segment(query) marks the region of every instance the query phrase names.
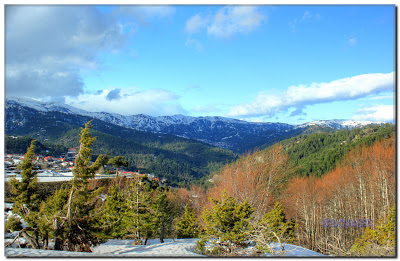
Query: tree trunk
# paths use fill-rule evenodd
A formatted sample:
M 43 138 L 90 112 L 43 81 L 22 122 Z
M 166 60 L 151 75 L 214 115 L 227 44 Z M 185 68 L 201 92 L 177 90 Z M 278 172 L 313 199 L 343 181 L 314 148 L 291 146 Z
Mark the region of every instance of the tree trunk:
M 27 240 L 34 250 L 35 249 L 39 249 L 39 245 L 37 243 L 34 239 L 34 238 L 29 235 L 26 231 L 23 231 L 22 233 L 23 237 Z
M 60 235 L 59 236 L 60 229 L 59 225 L 58 220 L 56 217 L 53 222 L 54 235 L 54 239 L 55 243 L 54 248 L 56 250 L 62 250 L 61 241 L 59 237 Z
M 34 232 L 34 240 L 36 244 L 38 247 L 39 248 L 40 248 L 39 239 L 39 233 L 36 229 Z
M 44 250 L 48 250 L 49 249 L 48 246 L 48 233 L 46 232 L 43 237 L 43 248 Z
M 161 221 L 160 234 L 160 242 L 163 243 L 164 243 L 164 229 L 165 231 L 164 226 L 165 228 L 164 221 L 164 213 L 162 213 Z

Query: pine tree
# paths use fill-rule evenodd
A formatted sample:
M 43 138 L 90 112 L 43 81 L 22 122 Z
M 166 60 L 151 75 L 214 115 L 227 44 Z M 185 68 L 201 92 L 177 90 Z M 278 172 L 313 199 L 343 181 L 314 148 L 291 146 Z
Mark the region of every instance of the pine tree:
M 78 190 L 83 191 L 87 190 L 87 186 L 90 179 L 94 177 L 95 172 L 101 168 L 107 161 L 107 157 L 103 155 L 99 155 L 99 156 L 94 163 L 91 163 L 92 157 L 92 146 L 96 139 L 96 137 L 92 137 L 90 130 L 92 128 L 91 121 L 90 121 L 85 124 L 85 128 L 81 128 L 80 143 L 80 148 L 77 156 L 75 160 L 75 166 L 73 170 L 74 178 L 73 183 L 74 187 Z
M 132 226 L 129 221 L 132 220 L 132 213 L 130 213 L 124 191 L 119 190 L 115 184 L 109 190 L 108 196 L 103 207 L 102 215 L 100 217 L 98 221 L 102 230 L 101 233 L 103 237 L 108 238 L 121 238 L 125 235 L 130 233 L 130 229 Z
M 33 140 L 24 157 L 18 168 L 21 170 L 21 182 L 14 178 L 12 178 L 10 182 L 13 189 L 13 193 L 16 195 L 13 200 L 14 200 L 14 207 L 13 209 L 14 213 L 19 214 L 25 218 L 30 212 L 38 211 L 40 202 L 38 190 L 37 185 L 37 173 L 33 169 L 34 167 L 32 163 L 34 158 L 35 140 Z
M 271 252 L 273 251 L 269 244 L 272 242 L 278 242 L 283 252 L 284 250 L 284 243 L 292 243 L 296 240 L 294 232 L 297 225 L 294 220 L 287 222 L 285 214 L 282 207 L 279 202 L 276 202 L 273 209 L 269 212 L 265 214 L 264 218 L 257 223 L 253 225 L 253 231 L 251 237 L 256 243 L 256 247 L 258 251 L 262 253 L 267 252 Z
M 35 145 L 35 140 L 32 140 L 29 148 L 28 148 L 24 158 L 19 166 L 21 173 L 21 182 L 14 178 L 10 180 L 14 195 L 16 195 L 13 199 L 14 203 L 13 212 L 20 215 L 29 226 L 22 231 L 23 236 L 28 240 L 33 248 L 38 249 L 39 247 L 39 230 L 37 224 L 37 219 L 40 203 L 40 199 L 37 186 L 37 173 L 33 170 L 34 166 L 33 165 Z
M 177 238 L 197 238 L 199 235 L 199 226 L 195 217 L 195 216 L 193 208 L 186 204 L 183 214 L 181 218 L 179 218 L 176 224 L 177 236 Z
M 154 191 L 155 195 L 155 200 L 156 214 L 158 218 L 159 230 L 159 234 L 160 242 L 163 243 L 166 236 L 171 234 L 173 227 L 173 223 L 174 219 L 177 214 L 177 210 L 173 203 L 168 197 L 166 188 L 159 187 Z
M 135 215 L 136 229 L 137 239 L 140 239 L 141 243 L 143 238 L 145 246 L 148 240 L 152 238 L 157 234 L 157 230 L 159 227 L 159 220 L 157 216 L 153 200 L 149 192 L 142 191 L 139 195 L 139 200 Z
M 117 156 L 110 159 L 109 158 L 108 164 L 110 164 L 116 167 L 116 174 L 118 177 L 118 168 L 124 166 L 124 167 L 128 167 L 129 163 L 128 162 L 125 158 L 126 157 L 119 156 Z
M 395 207 L 392 207 L 386 219 L 386 222 L 383 222 L 374 229 L 372 228 L 366 228 L 364 233 L 361 237 L 357 239 L 353 245 L 350 250 L 353 255 L 362 256 L 394 256 L 396 252 L 395 248 L 396 246 L 396 214 Z
M 285 213 L 284 213 L 282 205 L 278 202 L 276 202 L 273 209 L 269 213 L 265 214 L 264 218 L 262 219 L 260 223 L 265 226 L 271 231 L 270 233 L 273 242 L 279 242 L 277 236 L 282 240 L 286 242 L 291 243 L 295 240 L 294 230 L 296 226 L 295 221 L 287 221 Z
M 40 210 L 39 217 L 39 225 L 44 235 L 44 248 L 48 248 L 48 236 L 54 238 L 54 250 L 63 250 L 63 241 L 65 240 L 66 236 L 65 220 L 67 203 L 69 198 L 70 190 L 66 188 L 62 187 L 56 191 L 42 203 Z
M 146 178 L 136 176 L 130 184 L 129 188 L 124 192 L 124 196 L 127 208 L 126 212 L 122 217 L 122 222 L 125 232 L 126 230 L 125 237 L 133 237 L 134 241 L 134 244 L 142 244 L 144 238 L 145 245 L 149 239 L 156 235 L 159 227 L 159 219 L 157 213 L 157 208 L 152 193 L 153 191 L 151 187 L 148 183 L 151 182 Z
M 6 231 L 10 232 L 19 231 L 23 229 L 22 226 L 21 219 L 18 217 L 14 215 L 10 215 L 5 225 L 5 227 Z
M 205 223 L 204 235 L 198 245 L 200 251 L 204 250 L 205 243 L 211 241 L 214 246 L 213 251 L 205 251 L 218 255 L 233 254 L 238 247 L 243 247 L 247 245 L 248 233 L 250 226 L 249 220 L 253 210 L 247 201 L 240 203 L 236 202 L 236 199 L 227 195 L 226 191 L 223 191 L 222 199 L 219 201 L 212 199 L 211 200 L 215 205 L 210 209 L 206 209 L 203 213 L 202 217 Z
M 69 198 L 66 218 L 67 222 L 67 238 L 65 242 L 67 250 L 83 252 L 91 252 L 91 247 L 96 245 L 100 242 L 95 233 L 100 230 L 93 225 L 97 223 L 96 219 L 98 218 L 100 209 L 96 209 L 96 204 L 99 199 L 97 197 L 104 188 L 98 188 L 90 190 L 88 188 L 89 179 L 93 178 L 96 171 L 98 171 L 107 161 L 107 157 L 103 155 L 99 155 L 95 162 L 91 164 L 92 154 L 92 146 L 96 138 L 91 136 L 90 129 L 92 128 L 90 120 L 81 131 L 80 148 L 77 156 L 75 160 L 75 166 L 73 170 L 74 178 L 72 187 Z

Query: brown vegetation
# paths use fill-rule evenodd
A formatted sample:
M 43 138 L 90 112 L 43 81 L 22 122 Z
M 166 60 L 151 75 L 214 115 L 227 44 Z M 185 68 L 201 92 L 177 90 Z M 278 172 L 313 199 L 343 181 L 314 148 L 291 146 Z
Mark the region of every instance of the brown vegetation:
M 256 219 L 261 219 L 266 212 L 271 208 L 276 201 L 276 198 L 280 193 L 285 182 L 289 175 L 289 158 L 283 150 L 281 146 L 277 144 L 267 150 L 257 151 L 251 154 L 250 153 L 241 158 L 233 164 L 226 165 L 215 179 L 215 186 L 207 193 L 209 197 L 217 199 L 222 195 L 222 191 L 226 190 L 228 195 L 238 199 L 241 203 L 247 199 L 249 203 L 255 210 L 254 214 Z
M 394 138 L 376 143 L 370 147 L 362 146 L 350 152 L 342 164 L 321 178 L 299 177 L 290 180 L 285 194 L 283 203 L 289 209 L 288 213 L 299 222 L 298 237 L 300 244 L 308 248 L 325 253 L 339 255 L 346 255 L 356 239 L 363 234 L 364 229 L 360 227 L 347 226 L 341 227 L 323 227 L 323 219 L 349 220 L 369 219 L 376 222 L 389 214 L 389 208 L 395 204 L 395 175 Z

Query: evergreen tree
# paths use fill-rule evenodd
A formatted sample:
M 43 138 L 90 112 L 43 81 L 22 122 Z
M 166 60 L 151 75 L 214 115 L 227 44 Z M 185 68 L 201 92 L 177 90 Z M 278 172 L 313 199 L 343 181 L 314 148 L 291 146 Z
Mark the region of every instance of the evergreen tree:
M 109 158 L 108 164 L 110 164 L 116 167 L 116 174 L 118 177 L 118 168 L 124 166 L 124 167 L 128 167 L 129 163 L 128 162 L 124 157 L 120 156 L 116 156 L 110 159 Z
M 94 177 L 95 172 L 101 168 L 107 161 L 107 157 L 104 155 L 99 155 L 99 156 L 94 163 L 91 163 L 92 157 L 92 153 L 93 149 L 91 148 L 96 140 L 96 137 L 92 137 L 90 130 L 92 128 L 91 121 L 90 121 L 85 124 L 85 128 L 81 128 L 80 141 L 80 146 L 78 154 L 75 160 L 75 165 L 73 171 L 74 177 L 73 184 L 76 189 L 80 191 L 84 191 L 87 190 L 87 186 L 90 179 Z
M 156 211 L 158 219 L 159 229 L 159 234 L 160 242 L 163 243 L 164 239 L 167 235 L 171 235 L 173 228 L 173 223 L 174 219 L 178 212 L 172 201 L 168 198 L 166 188 L 158 187 L 155 191 L 155 201 Z
M 250 226 L 249 220 L 253 211 L 248 202 L 238 203 L 235 198 L 228 196 L 225 190 L 223 193 L 222 200 L 218 201 L 212 198 L 211 200 L 215 205 L 210 209 L 206 209 L 203 213 L 202 217 L 205 223 L 204 231 L 204 235 L 198 243 L 198 249 L 207 253 L 220 255 L 231 254 L 239 247 L 245 247 L 248 243 L 248 233 Z M 215 247 L 210 251 L 204 248 L 206 242 L 210 242 Z
M 144 244 L 146 245 L 148 240 L 152 238 L 157 235 L 157 231 L 159 227 L 159 219 L 156 212 L 156 207 L 154 202 L 149 191 L 142 191 L 139 195 L 139 203 L 136 215 L 137 223 L 138 235 L 140 239 L 144 239 Z
M 72 251 L 87 252 L 91 252 L 91 247 L 96 245 L 100 242 L 95 234 L 99 229 L 93 226 L 98 222 L 96 220 L 99 216 L 99 209 L 96 209 L 96 204 L 99 200 L 98 195 L 105 188 L 88 189 L 89 179 L 93 178 L 96 171 L 100 169 L 107 161 L 107 157 L 103 155 L 99 155 L 95 162 L 91 164 L 92 154 L 92 146 L 97 137 L 92 137 L 90 131 L 91 127 L 91 121 L 89 121 L 81 131 L 80 140 L 80 148 L 75 161 L 75 166 L 73 170 L 74 178 L 73 183 L 68 202 L 67 214 L 66 218 L 68 226 L 67 227 L 67 238 L 65 241 L 66 249 Z
M 286 219 L 286 216 L 280 203 L 276 202 L 274 206 L 273 210 L 267 213 L 261 221 L 260 224 L 266 226 L 270 232 L 271 237 L 273 242 L 278 242 L 277 236 L 282 240 L 286 242 L 291 243 L 295 240 L 294 229 L 295 231 L 296 224 L 294 220 L 288 222 Z
M 66 237 L 65 232 L 66 228 L 65 222 L 66 210 L 70 190 L 62 187 L 60 189 L 54 192 L 54 194 L 47 198 L 45 202 L 42 203 L 40 210 L 39 221 L 39 225 L 44 235 L 44 244 L 43 248 L 46 249 L 48 246 L 48 236 L 54 238 L 54 250 L 63 250 L 63 243 Z
M 103 237 L 108 238 L 121 238 L 125 235 L 130 233 L 131 224 L 129 224 L 132 217 L 132 213 L 130 213 L 124 191 L 119 190 L 115 184 L 109 190 L 107 198 L 103 207 L 102 215 L 100 217 L 98 221 L 102 229 L 101 233 Z
M 262 253 L 267 252 L 272 252 L 272 248 L 270 246 L 270 242 L 277 242 L 281 245 L 281 249 L 284 250 L 284 246 L 283 243 L 292 243 L 296 240 L 294 232 L 297 225 L 294 220 L 287 222 L 285 214 L 282 207 L 279 202 L 276 202 L 273 209 L 269 212 L 265 214 L 264 218 L 254 225 L 254 230 L 251 236 L 255 241 L 257 250 Z
M 183 214 L 181 218 L 179 218 L 176 224 L 177 238 L 197 238 L 199 235 L 199 230 L 200 230 L 196 220 L 193 208 L 186 204 Z
M 14 203 L 13 212 L 21 216 L 29 227 L 22 231 L 23 236 L 28 240 L 33 248 L 38 249 L 39 247 L 39 230 L 37 224 L 37 217 L 39 208 L 40 200 L 37 185 L 37 174 L 34 170 L 33 162 L 34 158 L 35 140 L 32 140 L 29 148 L 28 148 L 24 158 L 18 167 L 21 171 L 21 182 L 13 177 L 10 181 L 14 195 L 16 195 L 13 199 Z
M 362 256 L 394 256 L 396 252 L 396 214 L 395 207 L 392 207 L 386 219 L 386 222 L 381 222 L 381 224 L 374 229 L 372 228 L 366 228 L 364 233 L 361 237 L 357 239 L 353 245 L 350 250 L 353 255 Z
M 129 189 L 124 194 L 127 206 L 127 209 L 122 218 L 126 233 L 126 235 L 133 235 L 135 241 L 134 244 L 142 244 L 144 238 L 144 244 L 146 244 L 148 240 L 156 235 L 159 227 L 159 221 L 156 204 L 152 194 L 153 190 L 150 182 L 147 178 L 136 176 L 134 180 L 130 184 Z
M 13 198 L 14 204 L 13 209 L 14 213 L 18 214 L 25 218 L 31 212 L 38 211 L 40 202 L 38 190 L 37 185 L 37 173 L 33 170 L 34 166 L 33 165 L 35 145 L 34 146 L 35 141 L 32 141 L 30 147 L 28 148 L 23 160 L 18 167 L 21 171 L 21 182 L 14 178 L 10 180 L 14 195 L 17 195 Z
M 18 217 L 14 215 L 10 215 L 5 225 L 5 227 L 6 231 L 10 232 L 19 231 L 23 229 L 22 226 L 21 219 Z

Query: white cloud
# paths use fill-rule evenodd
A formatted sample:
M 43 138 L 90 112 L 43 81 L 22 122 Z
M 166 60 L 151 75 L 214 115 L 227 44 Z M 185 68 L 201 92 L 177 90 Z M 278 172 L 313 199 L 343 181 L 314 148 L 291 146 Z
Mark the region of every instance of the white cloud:
M 317 21 L 321 19 L 321 15 L 318 13 L 316 13 L 314 14 L 307 10 L 306 10 L 301 17 L 302 18 L 298 17 L 289 22 L 289 27 L 290 27 L 292 32 L 296 32 L 297 30 L 298 25 L 307 21 L 311 21 L 313 20 Z
M 117 10 L 113 12 L 118 15 L 123 15 L 132 18 L 142 24 L 148 24 L 151 19 L 162 18 L 170 18 L 175 14 L 176 10 L 174 7 L 161 5 L 129 5 L 125 6 L 120 6 Z
M 52 100 L 62 100 L 68 96 L 75 97 L 84 93 L 85 84 L 82 78 L 83 72 L 101 69 L 103 65 L 99 55 L 104 52 L 117 53 L 126 46 L 127 40 L 131 38 L 140 22 L 148 23 L 149 20 L 158 18 L 163 19 L 172 17 L 175 12 L 175 8 L 167 6 L 123 6 L 113 13 L 102 13 L 95 6 L 85 5 L 80 6 L 34 5 L 10 5 L 5 7 L 5 66 L 6 96 L 24 96 L 41 99 Z
M 376 100 L 389 99 L 394 100 L 394 96 L 392 95 L 384 95 L 382 96 L 377 96 L 366 98 L 366 100 Z
M 358 114 L 353 117 L 354 120 L 361 120 L 378 121 L 389 122 L 393 122 L 395 117 L 394 112 L 394 106 L 392 105 L 375 105 L 375 106 L 364 108 L 355 112 L 356 114 Z
M 225 7 L 219 10 L 215 15 L 211 24 L 207 28 L 207 33 L 214 36 L 224 38 L 228 38 L 235 34 L 240 33 L 247 33 L 252 31 L 261 24 L 262 21 L 266 19 L 264 15 L 260 13 L 257 7 L 251 6 L 236 6 L 234 7 Z
M 360 75 L 352 77 L 337 80 L 327 83 L 314 83 L 307 85 L 290 86 L 286 91 L 279 95 L 272 95 L 260 93 L 253 102 L 246 104 L 232 106 L 228 115 L 238 117 L 252 117 L 266 115 L 271 116 L 280 111 L 284 111 L 294 107 L 296 111 L 295 115 L 300 115 L 304 107 L 315 104 L 323 103 L 327 103 L 335 101 L 353 100 L 365 97 L 369 95 L 387 91 L 394 91 L 394 72 L 385 74 L 381 73 Z
M 266 20 L 266 16 L 260 12 L 259 8 L 255 6 L 229 6 L 219 9 L 214 15 L 208 16 L 202 16 L 199 14 L 194 15 L 186 22 L 185 31 L 190 34 L 197 33 L 204 29 L 207 31 L 207 34 L 220 38 L 229 38 L 236 34 L 241 34 L 248 33 L 260 26 L 262 22 Z
M 154 116 L 159 116 L 181 114 L 186 114 L 186 112 L 179 103 L 180 96 L 173 92 L 167 90 L 161 89 L 140 90 L 139 88 L 113 88 L 98 92 L 79 95 L 78 97 L 74 98 L 66 97 L 66 103 L 70 105 L 87 111 L 98 112 L 102 111 L 112 113 L 116 113 L 124 115 L 144 114 Z
M 185 32 L 189 33 L 190 34 L 196 33 L 200 31 L 200 29 L 204 28 L 207 26 L 208 20 L 209 19 L 205 18 L 198 14 L 197 14 L 193 16 L 188 20 L 187 21 L 185 27 Z
M 127 39 L 119 23 L 115 20 L 100 13 L 96 8 L 89 6 L 5 6 L 5 30 L 6 58 L 5 62 L 6 68 L 6 94 L 14 96 L 27 96 L 35 98 L 53 97 L 55 99 L 60 99 L 66 96 L 76 96 L 83 93 L 84 84 L 81 77 L 81 70 L 86 69 L 90 70 L 97 69 L 99 65 L 97 54 L 102 51 L 109 51 L 121 48 Z

